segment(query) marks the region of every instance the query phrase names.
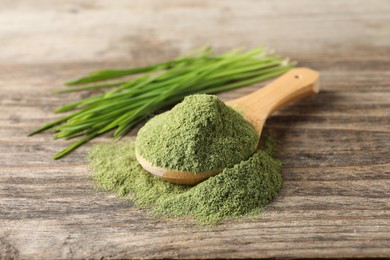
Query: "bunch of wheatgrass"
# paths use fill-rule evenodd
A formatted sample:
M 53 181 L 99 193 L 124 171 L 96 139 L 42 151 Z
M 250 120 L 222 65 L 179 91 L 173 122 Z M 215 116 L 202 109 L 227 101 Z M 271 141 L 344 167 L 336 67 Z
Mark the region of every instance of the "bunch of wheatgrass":
M 162 108 L 179 102 L 187 95 L 198 93 L 215 93 L 249 85 L 283 74 L 294 66 L 291 62 L 260 47 L 249 51 L 245 51 L 241 49 L 235 49 L 219 55 L 213 55 L 212 49 L 204 47 L 173 60 L 148 66 L 129 69 L 106 70 L 94 72 L 78 80 L 67 82 L 66 85 L 75 86 L 59 92 L 69 92 L 93 90 L 106 88 L 105 92 L 59 107 L 55 112 L 59 113 L 77 110 L 42 127 L 29 134 L 33 135 L 48 129 L 53 129 L 55 133 L 55 138 L 78 138 L 80 139 L 55 155 L 54 159 L 60 158 L 97 136 L 115 129 L 114 138 L 123 136 L 137 124 L 151 114 Z M 141 74 L 122 81 L 113 80 L 135 74 Z M 78 86 L 81 84 L 92 83 L 111 80 L 102 84 L 94 84 L 86 86 Z

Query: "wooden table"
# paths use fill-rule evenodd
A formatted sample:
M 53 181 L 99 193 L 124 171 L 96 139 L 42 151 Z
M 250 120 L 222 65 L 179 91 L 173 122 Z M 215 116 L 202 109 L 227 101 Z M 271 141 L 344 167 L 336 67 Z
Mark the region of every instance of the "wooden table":
M 152 1 L 98 0 L 92 1 L 2 0 L 0 13 L 0 258 L 22 258 L 26 259 L 63 258 L 186 257 L 190 258 L 227 257 L 390 257 L 390 5 L 388 0 L 313 1 L 309 0 L 289 1 L 204 1 L 194 0 Z M 70 142 L 54 141 L 49 133 L 26 138 L 29 131 L 58 116 L 51 112 L 54 108 L 86 94 L 53 95 L 51 91 L 60 88 L 62 83 L 96 69 L 137 65 L 166 60 L 201 45 L 209 44 L 219 51 L 241 46 L 253 47 L 261 43 L 274 48 L 280 53 L 321 72 L 322 93 L 276 113 L 268 122 L 267 128 L 280 139 L 284 184 L 280 195 L 260 217 L 225 222 L 213 227 L 201 226 L 188 219 L 153 219 L 143 211 L 132 206 L 132 202 L 116 198 L 113 194 L 96 190 L 85 162 L 85 153 L 89 145 L 110 139 L 104 136 L 62 160 L 54 161 L 50 157 Z M 258 85 L 220 95 L 224 100 L 252 92 Z

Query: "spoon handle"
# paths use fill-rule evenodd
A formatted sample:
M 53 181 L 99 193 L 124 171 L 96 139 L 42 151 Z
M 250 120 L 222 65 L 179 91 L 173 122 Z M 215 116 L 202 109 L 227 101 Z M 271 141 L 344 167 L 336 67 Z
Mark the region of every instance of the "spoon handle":
M 229 101 L 227 104 L 241 112 L 253 123 L 255 123 L 255 127 L 260 133 L 264 122 L 269 115 L 274 111 L 283 106 L 294 101 L 296 101 L 302 98 L 319 92 L 319 87 L 317 82 L 320 74 L 316 71 L 306 68 L 295 68 L 284 74 L 269 84 L 257 91 L 243 97 Z

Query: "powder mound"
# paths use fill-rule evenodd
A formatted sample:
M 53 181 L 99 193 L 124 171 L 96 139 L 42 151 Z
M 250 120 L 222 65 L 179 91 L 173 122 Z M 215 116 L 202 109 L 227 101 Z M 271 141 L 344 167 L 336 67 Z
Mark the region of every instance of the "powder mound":
M 199 94 L 189 96 L 169 111 L 154 117 L 141 128 L 137 136 L 136 143 L 136 150 L 138 154 L 155 166 L 170 169 L 174 169 L 191 172 L 201 172 L 230 167 L 244 160 L 247 160 L 254 152 L 258 143 L 258 136 L 253 126 L 240 114 L 231 108 L 227 106 L 214 95 Z

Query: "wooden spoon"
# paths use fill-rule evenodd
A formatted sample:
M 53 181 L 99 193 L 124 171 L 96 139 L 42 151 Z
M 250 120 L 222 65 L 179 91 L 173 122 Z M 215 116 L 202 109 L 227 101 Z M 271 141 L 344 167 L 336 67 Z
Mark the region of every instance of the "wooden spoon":
M 296 101 L 302 98 L 319 92 L 318 80 L 319 76 L 319 72 L 306 68 L 294 68 L 259 90 L 248 95 L 226 102 L 227 105 L 242 113 L 245 118 L 254 126 L 260 136 L 265 122 L 269 115 L 280 107 L 292 102 Z M 137 160 L 145 170 L 169 182 L 178 184 L 193 185 L 221 172 L 221 169 L 205 172 L 187 172 L 171 169 L 166 169 L 154 166 L 136 153 Z

